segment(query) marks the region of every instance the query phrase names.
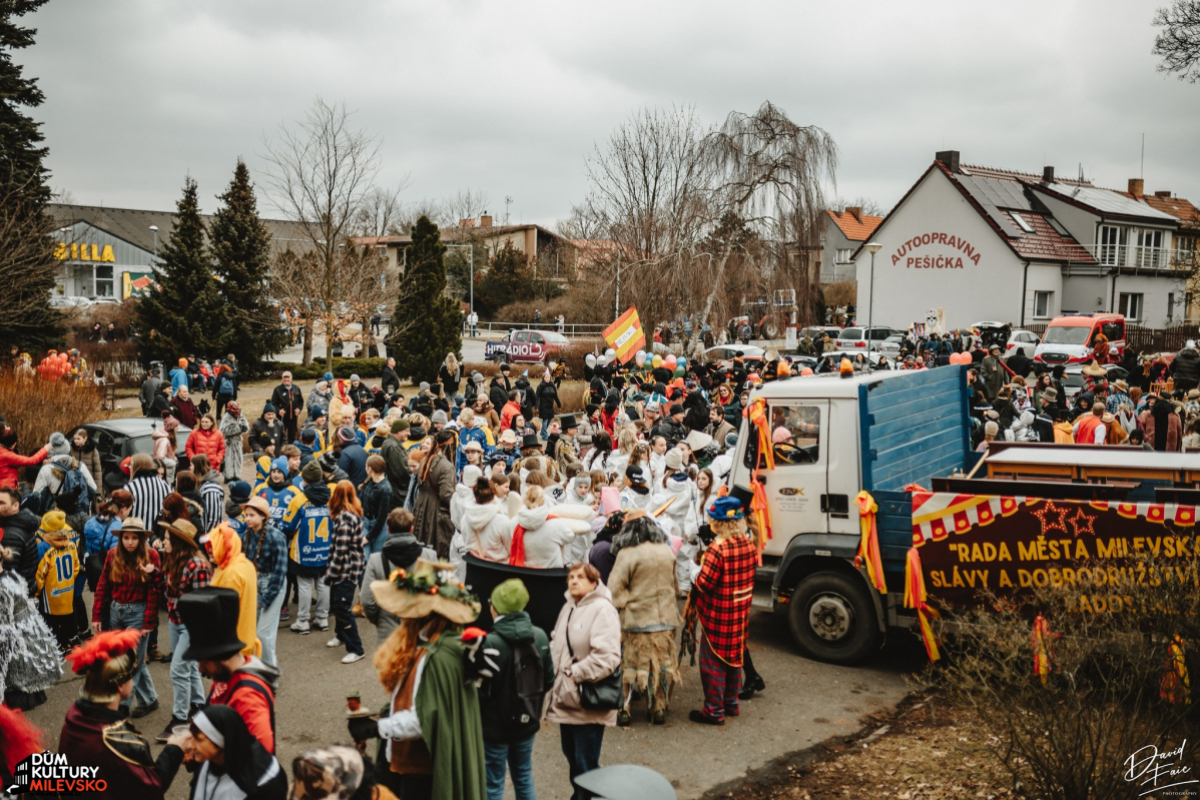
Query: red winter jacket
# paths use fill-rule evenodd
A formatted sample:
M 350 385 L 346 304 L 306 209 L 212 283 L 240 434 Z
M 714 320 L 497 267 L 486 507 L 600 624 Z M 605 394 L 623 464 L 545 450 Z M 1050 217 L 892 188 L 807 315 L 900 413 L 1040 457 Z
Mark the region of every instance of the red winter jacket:
M 203 454 L 208 457 L 211 468 L 220 470 L 225 455 L 226 447 L 224 436 L 214 428 L 207 431 L 198 428 L 191 431 L 185 446 L 185 451 L 189 459 L 198 454 Z
M 0 488 L 8 488 L 17 489 L 20 467 L 40 464 L 46 457 L 49 451 L 44 447 L 31 456 L 26 457 L 0 446 Z

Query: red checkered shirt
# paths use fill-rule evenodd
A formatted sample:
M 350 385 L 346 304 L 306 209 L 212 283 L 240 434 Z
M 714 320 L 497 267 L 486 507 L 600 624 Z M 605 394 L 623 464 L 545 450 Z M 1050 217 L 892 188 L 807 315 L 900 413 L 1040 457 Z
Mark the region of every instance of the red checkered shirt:
M 180 597 L 187 593 L 210 585 L 214 570 L 208 562 L 197 558 L 192 558 L 186 563 L 181 571 L 177 587 L 172 587 L 172 581 L 164 576 L 163 585 L 163 593 L 165 597 L 170 621 L 179 624 L 183 624 L 181 617 L 177 614 L 177 603 Z
M 695 582 L 697 592 L 695 605 L 700 624 L 714 654 L 730 666 L 741 667 L 758 560 L 756 548 L 746 535 L 717 540 L 705 553 L 700 573 Z
M 145 603 L 143 629 L 150 629 L 157 626 L 157 617 L 161 586 L 161 562 L 158 552 L 152 548 L 148 549 L 150 560 L 157 570 L 148 575 L 136 569 L 126 569 L 123 579 L 120 583 L 114 583 L 111 579 L 112 562 L 116 555 L 119 544 L 109 550 L 104 566 L 95 591 L 93 610 L 93 623 L 99 629 L 101 622 L 101 611 L 110 601 L 122 604 Z
M 361 581 L 365 566 L 364 551 L 363 518 L 347 510 L 343 510 L 333 521 L 333 532 L 331 536 L 329 554 L 324 582 L 331 587 L 342 581 L 350 581 L 357 583 Z

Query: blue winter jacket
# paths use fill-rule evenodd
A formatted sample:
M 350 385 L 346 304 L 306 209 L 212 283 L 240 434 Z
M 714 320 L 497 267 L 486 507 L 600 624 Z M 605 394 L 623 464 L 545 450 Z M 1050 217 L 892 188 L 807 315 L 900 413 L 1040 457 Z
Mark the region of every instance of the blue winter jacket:
M 189 381 L 187 373 L 184 368 L 176 367 L 170 370 L 169 375 L 172 386 L 172 394 L 178 393 L 179 388 L 189 386 Z

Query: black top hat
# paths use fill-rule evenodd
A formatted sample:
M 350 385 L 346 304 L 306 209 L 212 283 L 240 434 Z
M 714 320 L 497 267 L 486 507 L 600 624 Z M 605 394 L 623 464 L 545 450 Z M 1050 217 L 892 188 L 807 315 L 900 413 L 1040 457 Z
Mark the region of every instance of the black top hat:
M 564 431 L 574 428 L 578 428 L 578 423 L 574 415 L 567 415 L 560 418 L 560 428 Z
M 522 449 L 533 448 L 541 448 L 543 445 L 537 434 L 525 434 L 522 441 L 521 447 Z
M 182 657 L 191 661 L 218 661 L 226 659 L 243 650 L 246 645 L 237 638 L 237 626 L 239 617 L 240 597 L 236 591 L 226 588 L 208 586 L 186 593 L 177 602 L 178 613 L 189 633 L 190 645 Z

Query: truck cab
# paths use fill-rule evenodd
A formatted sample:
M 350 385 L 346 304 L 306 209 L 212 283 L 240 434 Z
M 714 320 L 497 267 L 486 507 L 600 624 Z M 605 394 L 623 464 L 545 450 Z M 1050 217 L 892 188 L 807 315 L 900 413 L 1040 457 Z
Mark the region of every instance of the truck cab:
M 757 434 L 744 419 L 729 484 L 747 493 L 755 479 L 765 488 L 773 537 L 765 544 L 760 579 L 771 580 L 773 607 L 788 616 L 790 630 L 801 651 L 817 660 L 848 664 L 860 661 L 881 647 L 889 625 L 906 624 L 897 610 L 902 601 L 905 557 L 912 542 L 911 499 L 905 487 L 959 471 L 971 457 L 964 367 L 955 365 L 930 370 L 794 377 L 768 383 L 751 396 L 764 401 L 775 460 L 774 469 L 763 469 Z M 879 506 L 876 520 L 888 594 L 883 595 L 870 585 L 864 569 L 853 563 L 860 543 L 860 516 L 854 498 L 865 489 Z

